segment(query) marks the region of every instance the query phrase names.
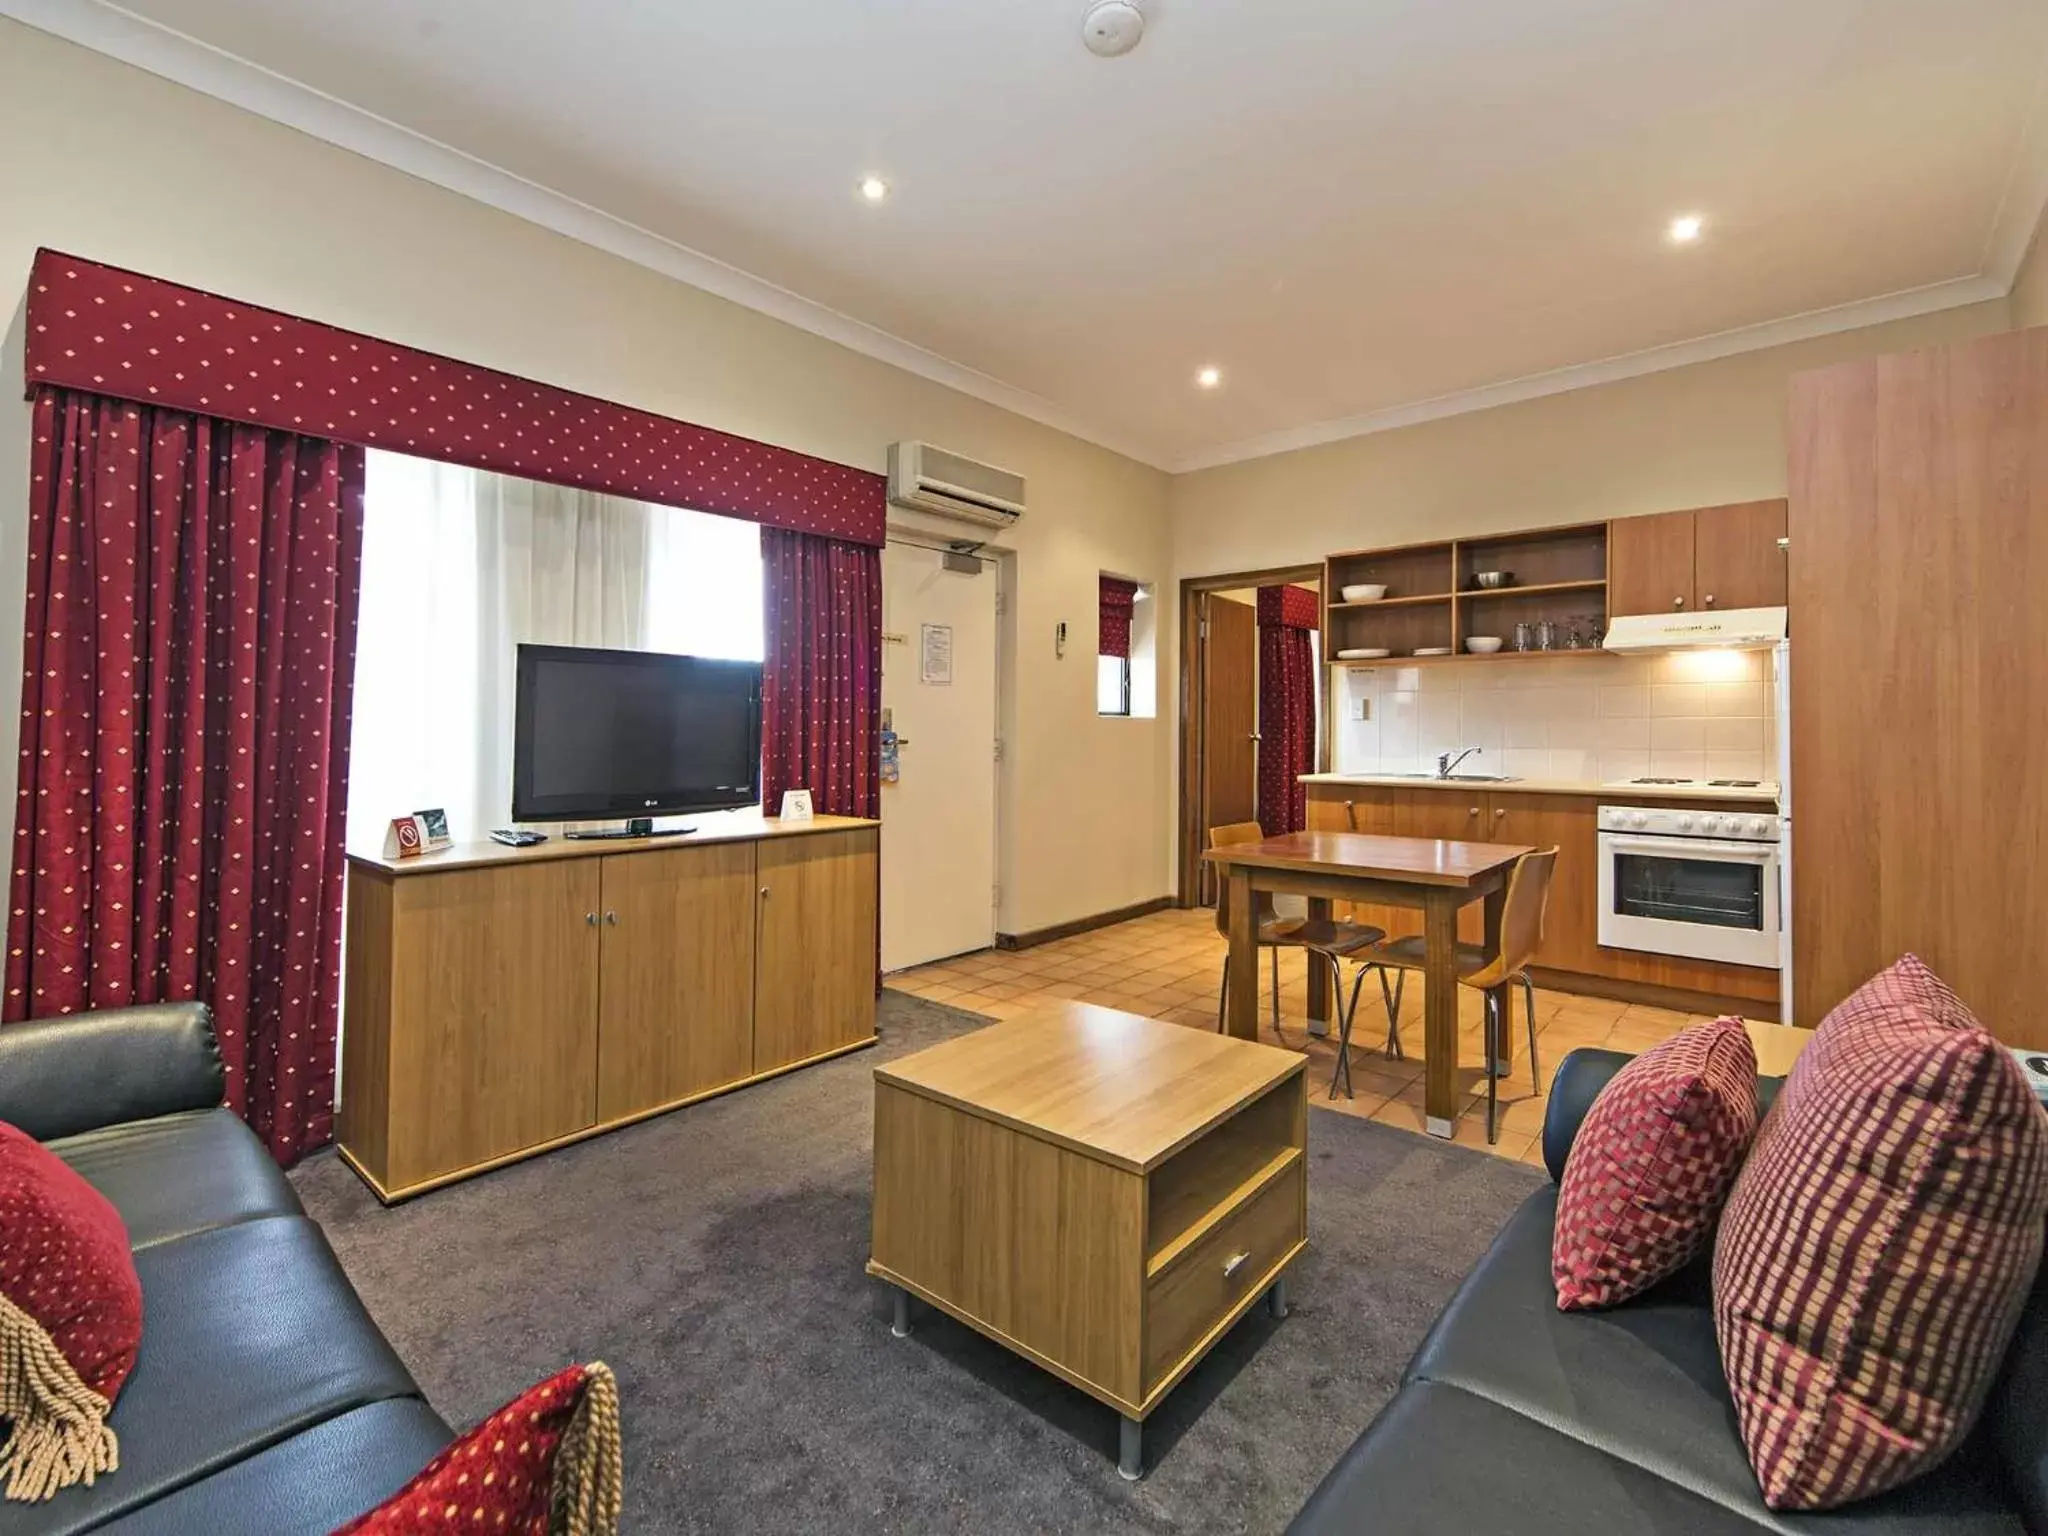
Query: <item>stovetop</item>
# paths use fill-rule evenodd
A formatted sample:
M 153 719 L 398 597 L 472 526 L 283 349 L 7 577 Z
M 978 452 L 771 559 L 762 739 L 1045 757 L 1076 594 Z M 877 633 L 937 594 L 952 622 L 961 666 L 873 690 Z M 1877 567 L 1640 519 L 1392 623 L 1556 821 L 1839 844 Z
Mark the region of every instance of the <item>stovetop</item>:
M 1615 782 L 1608 786 L 1617 788 L 1640 787 L 1743 789 L 1763 788 L 1763 781 L 1751 779 L 1733 779 L 1721 778 L 1704 780 L 1688 778 L 1645 776 Z

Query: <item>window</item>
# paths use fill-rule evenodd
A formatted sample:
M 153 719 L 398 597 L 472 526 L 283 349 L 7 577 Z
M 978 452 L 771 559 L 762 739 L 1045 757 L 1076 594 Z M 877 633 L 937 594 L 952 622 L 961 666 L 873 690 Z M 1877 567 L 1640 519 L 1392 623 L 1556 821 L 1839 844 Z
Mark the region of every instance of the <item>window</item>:
M 1131 659 L 1134 608 L 1142 592 L 1138 583 L 1103 573 L 1099 578 L 1097 706 L 1099 715 L 1128 716 L 1132 714 Z
M 1130 661 L 1128 656 L 1098 655 L 1097 700 L 1098 713 L 1104 715 L 1127 716 L 1131 713 L 1130 680 Z
M 509 822 L 515 653 L 520 642 L 590 645 L 755 660 L 763 657 L 762 565 L 757 525 L 699 512 L 641 503 L 375 451 L 367 459 L 360 615 L 351 731 L 348 836 L 350 847 L 379 846 L 390 818 L 428 807 L 444 807 L 457 840 L 474 840 Z

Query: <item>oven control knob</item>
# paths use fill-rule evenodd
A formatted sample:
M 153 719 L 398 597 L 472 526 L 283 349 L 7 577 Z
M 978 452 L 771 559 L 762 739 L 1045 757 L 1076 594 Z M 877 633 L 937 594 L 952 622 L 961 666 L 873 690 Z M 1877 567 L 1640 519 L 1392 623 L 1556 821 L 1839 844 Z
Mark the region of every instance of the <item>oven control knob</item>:
M 1737 824 L 1733 818 L 1725 816 L 1708 817 L 1707 829 L 1721 835 L 1727 835 L 1737 831 Z
M 1648 815 L 1641 810 L 1628 813 L 1627 819 L 1630 825 L 1638 830 L 1648 826 Z
M 1768 818 L 1760 817 L 1751 818 L 1747 828 L 1751 834 L 1760 837 L 1769 833 L 1771 829 L 1771 823 Z

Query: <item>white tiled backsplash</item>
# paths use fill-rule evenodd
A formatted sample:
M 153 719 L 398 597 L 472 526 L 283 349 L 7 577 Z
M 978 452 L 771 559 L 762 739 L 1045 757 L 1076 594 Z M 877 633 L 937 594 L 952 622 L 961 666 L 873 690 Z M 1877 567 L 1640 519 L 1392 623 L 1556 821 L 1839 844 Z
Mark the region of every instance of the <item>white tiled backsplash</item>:
M 1335 688 L 1334 771 L 1357 773 L 1398 773 L 1434 770 L 1439 753 L 1481 747 L 1464 770 L 1599 784 L 1639 777 L 1774 779 L 1776 756 L 1768 652 L 1702 652 L 1651 656 L 1477 659 L 1446 664 L 1339 668 Z M 1369 700 L 1367 721 L 1354 719 L 1360 697 Z

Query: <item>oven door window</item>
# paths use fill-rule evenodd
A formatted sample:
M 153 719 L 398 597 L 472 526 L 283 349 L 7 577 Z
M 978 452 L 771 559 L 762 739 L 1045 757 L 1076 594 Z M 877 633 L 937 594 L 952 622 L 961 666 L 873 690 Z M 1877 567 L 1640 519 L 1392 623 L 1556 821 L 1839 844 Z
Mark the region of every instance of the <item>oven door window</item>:
M 1759 864 L 1658 854 L 1616 853 L 1614 857 L 1614 908 L 1619 915 L 1761 932 L 1765 925 L 1764 869 Z

